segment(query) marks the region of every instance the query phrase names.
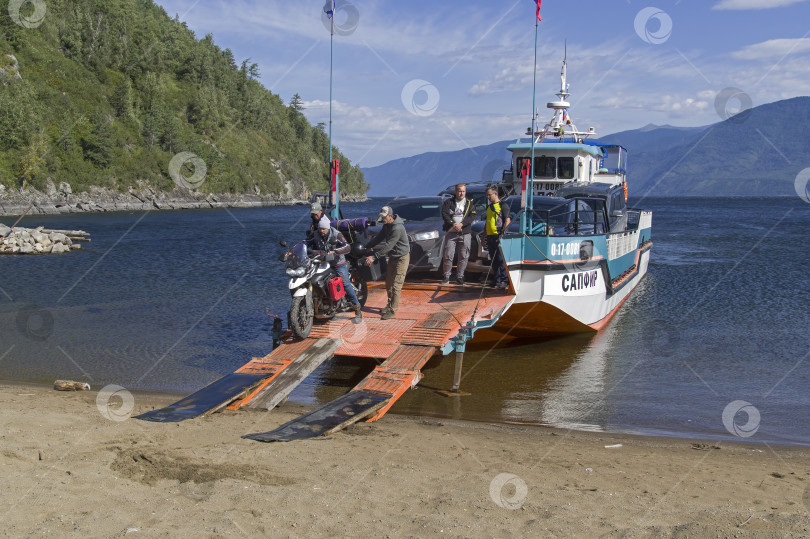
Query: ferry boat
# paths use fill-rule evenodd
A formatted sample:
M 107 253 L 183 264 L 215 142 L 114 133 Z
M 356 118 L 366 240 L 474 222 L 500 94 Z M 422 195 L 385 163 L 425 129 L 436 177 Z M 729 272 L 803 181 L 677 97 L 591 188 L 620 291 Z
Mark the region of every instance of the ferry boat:
M 652 211 L 627 207 L 627 151 L 623 146 L 589 141 L 596 133 L 593 127 L 584 132 L 577 129 L 570 115 L 566 57 L 562 65 L 560 90 L 556 100 L 546 103 L 553 116 L 542 130 L 536 130 L 534 118 L 527 133 L 529 140 L 517 140 L 507 148 L 512 154 L 512 168 L 503 172 L 505 182 L 514 184 L 519 195 L 505 199 L 510 206 L 513 222 L 502 237 L 501 247 L 508 270 L 510 291 L 515 297 L 493 326 L 474 336 L 476 341 L 509 338 L 534 337 L 602 329 L 646 274 L 650 256 Z

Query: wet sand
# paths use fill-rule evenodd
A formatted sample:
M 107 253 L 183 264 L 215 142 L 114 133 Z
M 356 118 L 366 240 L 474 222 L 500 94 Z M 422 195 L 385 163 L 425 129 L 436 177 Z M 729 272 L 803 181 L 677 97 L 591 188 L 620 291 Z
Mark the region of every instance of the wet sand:
M 177 424 L 157 424 L 130 419 L 114 397 L 109 408 L 97 408 L 97 392 L 64 393 L 33 385 L 0 384 L 0 482 L 4 494 L 0 503 L 4 533 L 13 536 L 219 536 L 224 535 L 314 537 L 335 536 L 411 537 L 433 535 L 465 537 L 493 536 L 590 537 L 805 537 L 810 536 L 810 448 L 655 438 L 419 418 L 389 414 L 374 424 L 362 423 L 330 437 L 298 442 L 265 444 L 240 438 L 243 434 L 273 429 L 307 409 L 289 404 L 271 412 L 226 412 Z M 172 402 L 173 396 L 135 394 L 132 416 Z

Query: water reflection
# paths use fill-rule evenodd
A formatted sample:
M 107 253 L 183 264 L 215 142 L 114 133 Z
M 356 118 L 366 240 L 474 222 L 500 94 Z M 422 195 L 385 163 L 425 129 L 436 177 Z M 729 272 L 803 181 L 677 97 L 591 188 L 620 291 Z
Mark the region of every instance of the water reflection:
M 437 392 L 452 387 L 455 356 L 435 356 L 423 370 L 424 377 L 417 388 L 407 392 L 392 409 L 393 413 L 469 420 L 544 425 L 582 429 L 602 430 L 605 425 L 605 409 L 603 405 L 606 383 L 606 348 L 610 346 L 614 333 L 609 327 L 598 334 L 577 335 L 540 342 L 523 343 L 500 349 L 468 350 L 465 355 L 461 390 L 470 394 L 460 397 L 446 397 Z M 346 392 L 374 368 L 375 362 L 337 358 L 322 365 L 290 396 L 293 402 L 310 405 L 323 404 Z

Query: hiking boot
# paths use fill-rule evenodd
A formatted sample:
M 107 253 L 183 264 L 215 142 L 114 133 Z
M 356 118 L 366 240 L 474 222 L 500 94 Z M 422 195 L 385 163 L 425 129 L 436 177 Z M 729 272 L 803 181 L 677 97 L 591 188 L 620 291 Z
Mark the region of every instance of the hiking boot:
M 380 310 L 380 314 L 383 315 L 389 312 L 391 312 L 391 309 L 389 305 L 386 306 Z
M 381 320 L 386 320 L 391 319 L 395 317 L 395 313 L 393 311 L 389 310 L 388 310 L 381 316 Z
M 445 285 L 449 284 L 450 282 L 450 281 L 449 277 L 445 277 L 441 280 L 440 284 Z
M 353 306 L 353 307 L 355 311 L 355 317 L 351 321 L 355 324 L 360 324 L 362 321 L 362 307 L 359 303 Z
M 496 285 L 495 288 L 500 290 L 504 290 L 508 287 L 508 283 L 505 282 L 501 282 Z
M 464 286 L 465 282 L 463 278 L 458 278 L 456 281 L 457 284 L 463 286 Z

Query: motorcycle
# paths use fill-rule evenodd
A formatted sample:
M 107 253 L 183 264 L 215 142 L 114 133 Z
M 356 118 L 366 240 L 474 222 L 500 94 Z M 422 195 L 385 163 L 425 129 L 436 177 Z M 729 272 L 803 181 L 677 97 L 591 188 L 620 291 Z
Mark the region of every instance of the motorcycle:
M 291 278 L 288 285 L 292 296 L 288 325 L 296 336 L 303 339 L 309 337 L 315 318 L 331 319 L 339 312 L 350 311 L 352 307 L 345 292 L 343 280 L 331 266 L 325 253 L 319 252 L 309 253 L 304 241 L 296 244 L 282 256 L 286 267 L 286 274 Z M 360 257 L 365 255 L 365 249 L 361 243 L 355 243 L 346 258 L 351 282 L 361 306 L 365 305 L 368 295 L 367 284 L 360 274 Z

